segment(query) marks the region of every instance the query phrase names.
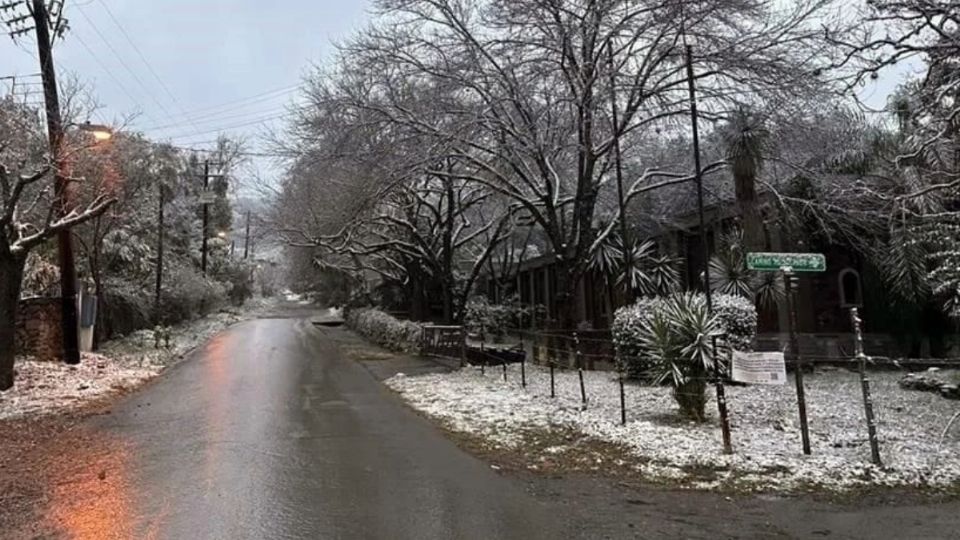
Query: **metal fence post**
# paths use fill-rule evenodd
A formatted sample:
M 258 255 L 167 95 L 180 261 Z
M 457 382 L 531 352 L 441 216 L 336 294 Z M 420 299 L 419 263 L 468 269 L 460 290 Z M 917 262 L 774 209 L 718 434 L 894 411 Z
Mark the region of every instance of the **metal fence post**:
M 712 341 L 714 360 L 714 371 L 718 410 L 720 418 L 724 453 L 729 454 L 733 453 L 732 447 L 730 426 L 724 386 L 723 380 L 724 372 L 722 368 L 722 362 L 718 353 L 717 342 L 718 336 L 712 336 Z M 727 347 L 732 357 L 732 347 L 727 338 Z
M 481 375 L 485 375 L 485 366 L 487 362 L 487 357 L 485 351 L 484 338 L 481 334 L 480 348 L 481 358 L 480 364 L 481 368 Z
M 573 332 L 573 336 L 575 348 L 575 359 L 578 371 L 582 407 L 585 409 L 587 404 L 583 374 L 583 362 L 579 338 L 577 332 Z
M 855 347 L 862 392 L 872 460 L 875 465 L 882 466 L 872 398 L 869 381 L 866 372 L 866 363 L 867 357 L 864 352 L 862 330 L 862 322 L 858 315 L 857 307 L 851 307 L 850 312 L 851 320 L 855 336 Z
M 521 384 L 523 388 L 526 388 L 525 361 L 525 351 L 521 351 L 522 354 L 521 359 Z
M 467 337 L 466 326 L 462 324 L 461 329 L 460 352 L 460 367 L 463 368 L 466 364 Z
M 805 392 L 803 380 L 803 371 L 804 367 L 799 348 L 797 333 L 797 318 L 795 292 L 795 285 L 796 277 L 791 268 L 783 268 L 782 273 L 785 285 L 789 315 L 788 320 L 789 327 L 791 355 L 794 361 L 796 389 L 798 404 L 802 441 L 804 455 L 810 455 L 811 451 L 805 399 Z
M 618 373 L 619 390 L 620 398 L 621 420 L 621 425 L 625 426 L 627 422 L 626 417 L 625 393 L 623 376 L 622 369 Z
M 550 398 L 556 398 L 555 389 L 555 368 L 554 363 L 551 357 L 548 362 L 549 362 L 550 380 Z

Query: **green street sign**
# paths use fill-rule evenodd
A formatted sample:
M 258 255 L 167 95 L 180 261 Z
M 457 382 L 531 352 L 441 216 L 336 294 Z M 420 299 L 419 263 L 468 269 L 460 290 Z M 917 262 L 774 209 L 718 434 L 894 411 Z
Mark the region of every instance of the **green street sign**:
M 747 253 L 747 265 L 749 269 L 757 271 L 779 271 L 787 269 L 794 272 L 826 272 L 826 260 L 824 255 L 819 253 L 794 253 L 760 252 L 760 253 Z

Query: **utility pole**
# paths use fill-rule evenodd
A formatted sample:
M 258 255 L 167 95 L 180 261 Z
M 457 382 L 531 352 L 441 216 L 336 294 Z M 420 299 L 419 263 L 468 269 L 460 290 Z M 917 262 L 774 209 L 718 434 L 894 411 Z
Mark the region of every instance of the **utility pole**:
M 207 273 L 208 230 L 209 211 L 208 210 L 209 204 L 206 198 L 209 186 L 209 160 L 205 160 L 204 163 L 202 213 L 202 240 L 201 267 L 202 273 L 205 277 Z
M 250 210 L 247 210 L 246 215 L 245 239 L 244 246 L 244 254 L 243 256 L 244 260 L 248 259 L 249 254 L 250 238 L 250 216 L 251 218 Z
M 610 73 L 612 122 L 613 126 L 615 167 L 620 220 L 621 244 L 622 242 L 625 287 L 627 304 L 632 304 L 636 298 L 632 280 L 633 274 L 632 262 L 633 248 L 628 235 L 628 231 L 625 199 L 623 190 L 622 165 L 620 139 L 618 131 L 619 125 L 613 49 L 611 43 L 608 47 L 608 65 Z M 611 305 L 611 310 L 615 309 Z
M 70 212 L 68 181 L 66 171 L 67 165 L 63 155 L 64 129 L 62 122 L 52 49 L 51 26 L 55 35 L 62 35 L 66 28 L 66 22 L 61 13 L 56 13 L 56 23 L 52 26 L 50 14 L 44 0 L 33 0 L 27 5 L 31 14 L 13 18 L 6 22 L 14 30 L 10 33 L 14 38 L 27 33 L 31 29 L 25 26 L 27 20 L 32 17 L 35 31 L 43 86 L 46 118 L 51 158 L 53 162 L 55 207 L 54 214 L 59 219 Z M 64 362 L 70 364 L 80 364 L 76 274 L 70 229 L 62 229 L 57 234 L 61 297 L 61 322 Z M 21 2 L 8 2 L 0 6 L 0 12 L 15 9 Z M 57 9 L 62 10 L 62 3 Z
M 691 113 L 692 136 L 695 172 L 695 179 L 697 187 L 697 196 L 699 220 L 699 232 L 703 261 L 703 276 L 705 293 L 708 310 L 712 313 L 712 294 L 710 281 L 709 266 L 710 252 L 707 233 L 705 226 L 705 216 L 703 192 L 703 182 L 699 143 L 698 118 L 692 57 L 692 49 L 691 45 L 685 45 L 686 65 Z
M 157 255 L 154 312 L 155 324 L 159 325 L 161 321 L 161 308 L 163 264 L 165 229 L 164 217 L 165 197 L 165 187 L 162 181 L 158 183 L 159 199 L 157 221 L 158 230 L 157 245 Z
M 215 203 L 216 197 L 211 197 L 209 191 L 209 182 L 211 177 L 222 177 L 223 173 L 221 169 L 224 167 L 222 162 L 214 162 L 218 169 L 216 173 L 211 174 L 210 169 L 211 161 L 207 158 L 204 162 L 203 183 L 203 193 L 201 194 L 200 201 L 202 205 L 202 232 L 201 255 L 201 270 L 205 277 L 207 273 L 209 225 L 209 205 Z

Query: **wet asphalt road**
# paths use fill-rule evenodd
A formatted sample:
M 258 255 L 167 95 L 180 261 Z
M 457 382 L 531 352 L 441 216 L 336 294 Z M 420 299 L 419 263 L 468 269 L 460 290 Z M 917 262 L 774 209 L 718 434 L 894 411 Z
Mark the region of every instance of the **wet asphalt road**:
M 337 348 L 305 319 L 265 319 L 240 324 L 223 333 L 156 382 L 92 423 L 99 444 L 76 457 L 103 471 L 96 480 L 86 472 L 60 490 L 65 502 L 55 518 L 67 537 L 84 538 L 238 539 L 243 538 L 389 538 L 393 539 L 500 538 L 558 538 L 563 525 L 521 487 L 455 447 L 440 432 L 405 407 L 361 365 L 342 357 Z

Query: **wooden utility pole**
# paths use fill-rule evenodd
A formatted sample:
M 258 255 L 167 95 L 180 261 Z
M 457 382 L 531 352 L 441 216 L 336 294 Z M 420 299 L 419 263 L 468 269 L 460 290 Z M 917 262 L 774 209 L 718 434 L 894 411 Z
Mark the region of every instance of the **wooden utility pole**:
M 250 219 L 251 215 L 250 210 L 247 210 L 246 215 L 245 239 L 244 246 L 244 254 L 243 256 L 244 260 L 248 259 L 249 254 L 250 238 Z
M 157 243 L 157 253 L 156 276 L 154 306 L 154 312 L 155 324 L 159 325 L 161 321 L 161 309 L 162 285 L 165 227 L 164 219 L 165 201 L 165 191 L 163 181 L 158 183 L 159 199 L 157 219 L 158 232 Z
M 685 47 L 686 61 L 686 66 L 690 104 L 693 148 L 699 220 L 699 235 L 703 260 L 703 283 L 708 309 L 712 313 L 712 294 L 710 280 L 709 265 L 710 251 L 708 243 L 708 237 L 705 225 L 705 218 L 702 170 L 699 143 L 698 118 L 696 95 L 692 58 L 692 48 L 689 44 Z
M 55 216 L 62 217 L 69 213 L 70 208 L 68 180 L 66 174 L 66 161 L 63 155 L 64 129 L 62 123 L 52 48 L 49 14 L 44 0 L 33 0 L 31 12 L 35 27 L 44 93 L 45 109 L 51 158 L 54 163 L 54 178 Z M 80 364 L 76 274 L 71 232 L 67 227 L 57 233 L 61 296 L 61 321 L 64 361 L 68 364 Z
M 620 229 L 623 254 L 624 275 L 623 273 L 627 304 L 632 304 L 636 298 L 632 280 L 633 274 L 633 247 L 628 235 L 628 231 L 625 198 L 623 188 L 622 158 L 619 131 L 619 119 L 612 42 L 608 49 L 608 65 L 611 90 L 611 117 L 613 128 L 615 170 L 620 218 Z M 611 303 L 611 310 L 615 309 Z
M 209 173 L 210 160 L 204 160 L 203 188 L 202 213 L 202 233 L 201 256 L 201 268 L 203 276 L 207 276 L 208 231 L 209 209 L 208 211 L 209 204 L 206 199 L 209 183 L 210 174 Z

